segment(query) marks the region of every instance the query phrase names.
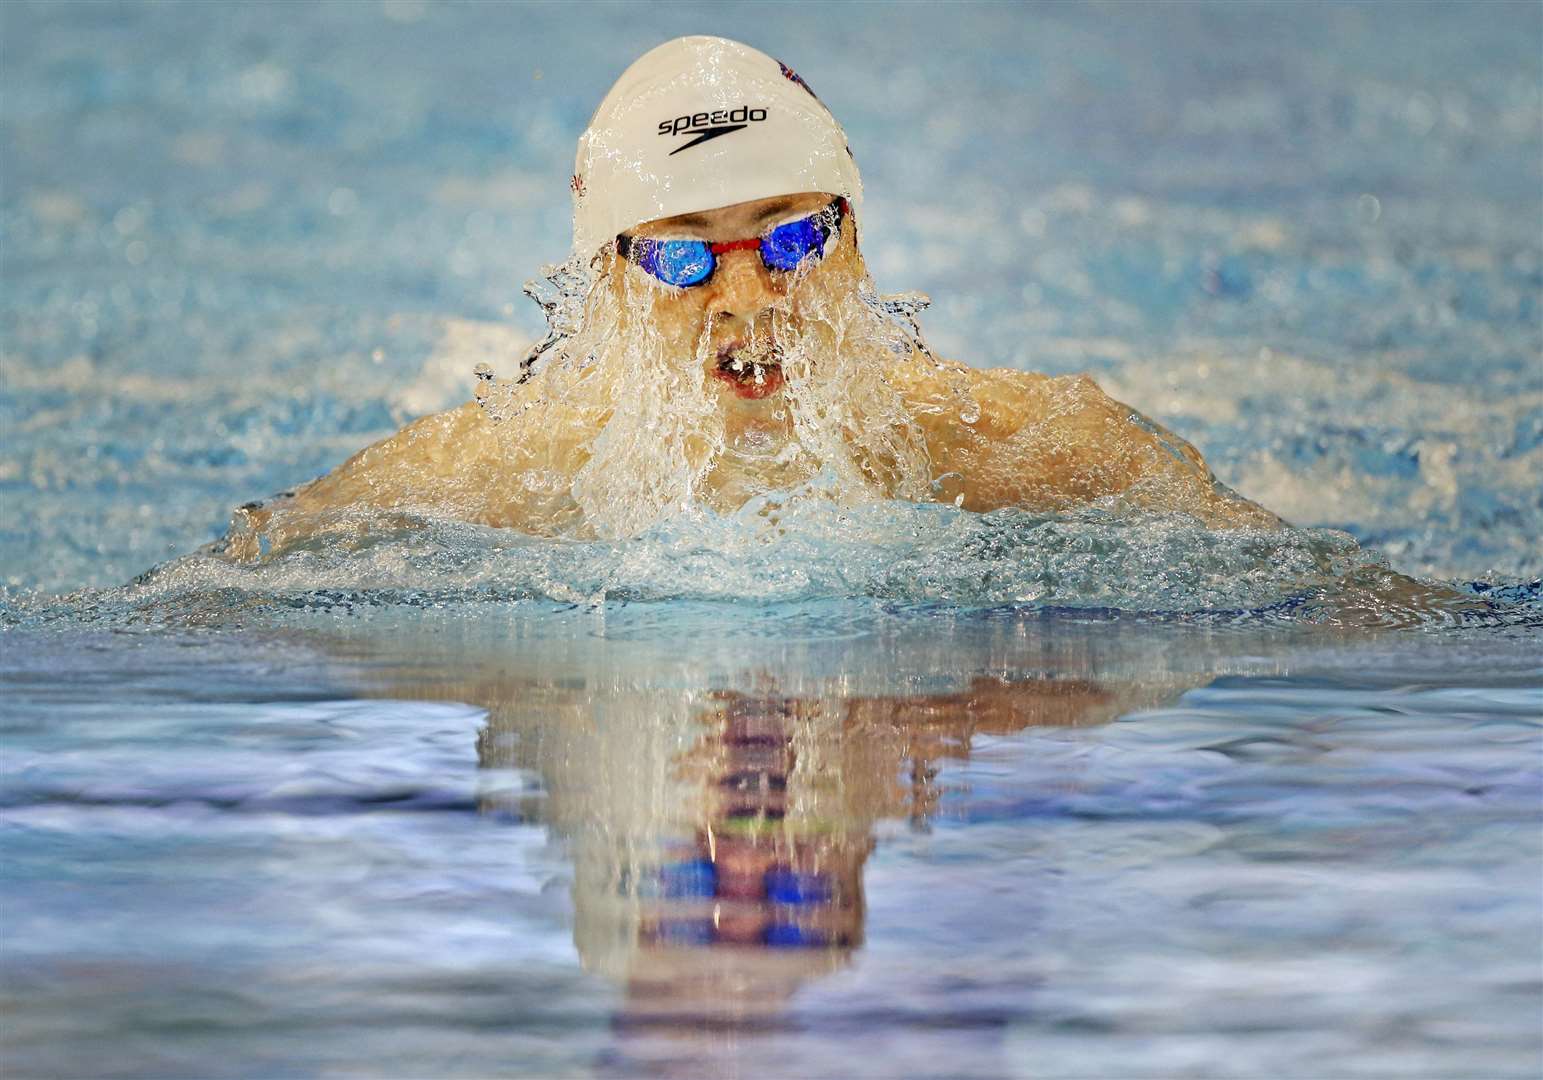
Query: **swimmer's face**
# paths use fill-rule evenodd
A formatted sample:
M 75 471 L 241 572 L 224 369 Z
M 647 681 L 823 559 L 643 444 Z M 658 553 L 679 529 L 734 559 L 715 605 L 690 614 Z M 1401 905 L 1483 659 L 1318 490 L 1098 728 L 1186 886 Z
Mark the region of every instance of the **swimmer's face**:
M 654 282 L 643 269 L 618 258 L 617 272 L 641 276 L 658 287 L 651 314 L 657 329 L 679 355 L 694 356 L 705 350 L 708 373 L 722 398 L 752 402 L 772 397 L 783 388 L 778 346 L 769 319 L 773 310 L 791 311 L 797 290 L 827 288 L 835 265 L 855 258 L 855 225 L 849 216 L 842 221 L 839 237 L 831 240 L 824 258 L 813 254 L 796 272 L 767 269 L 758 250 L 749 248 L 718 253 L 716 269 L 707 283 L 679 289 Z M 697 239 L 719 244 L 759 237 L 777 225 L 822 211 L 834 200 L 831 194 L 812 192 L 746 202 L 710 211 L 655 220 L 630 231 L 633 238 Z M 796 316 L 782 324 L 798 326 Z

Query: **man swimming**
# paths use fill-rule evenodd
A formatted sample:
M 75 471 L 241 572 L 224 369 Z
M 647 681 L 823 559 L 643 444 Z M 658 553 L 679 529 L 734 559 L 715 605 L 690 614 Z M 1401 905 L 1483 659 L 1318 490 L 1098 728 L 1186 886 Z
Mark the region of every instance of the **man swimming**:
M 574 191 L 573 317 L 537 349 L 516 381 L 483 375 L 475 402 L 419 419 L 292 494 L 238 510 L 223 548 L 231 558 L 254 559 L 318 538 L 366 530 L 384 516 L 445 517 L 547 536 L 626 538 L 691 504 L 728 514 L 761 495 L 804 491 L 845 502 L 887 499 L 949 502 L 975 512 L 1014 506 L 1037 512 L 1156 510 L 1188 514 L 1211 528 L 1279 528 L 1280 519 L 1219 484 L 1193 446 L 1104 393 L 1086 376 L 1051 377 L 1009 369 L 976 369 L 932 357 L 908 316 L 877 298 L 858 246 L 861 182 L 841 126 L 793 70 L 750 47 L 720 38 L 689 36 L 660 45 L 633 64 L 605 97 L 579 143 Z

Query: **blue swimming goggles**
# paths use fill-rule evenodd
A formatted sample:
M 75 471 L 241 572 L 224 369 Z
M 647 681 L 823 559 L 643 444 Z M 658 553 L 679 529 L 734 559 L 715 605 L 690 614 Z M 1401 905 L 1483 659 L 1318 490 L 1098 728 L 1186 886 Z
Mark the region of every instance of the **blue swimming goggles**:
M 823 257 L 825 244 L 832 235 L 838 233 L 843 219 L 850 210 L 844 197 L 838 197 L 820 211 L 804 218 L 776 226 L 760 237 L 719 243 L 690 239 L 665 239 L 633 238 L 624 234 L 617 237 L 617 252 L 665 284 L 685 288 L 706 283 L 715 271 L 718 256 L 729 251 L 758 249 L 763 263 L 770 271 L 792 271 L 810 256 Z

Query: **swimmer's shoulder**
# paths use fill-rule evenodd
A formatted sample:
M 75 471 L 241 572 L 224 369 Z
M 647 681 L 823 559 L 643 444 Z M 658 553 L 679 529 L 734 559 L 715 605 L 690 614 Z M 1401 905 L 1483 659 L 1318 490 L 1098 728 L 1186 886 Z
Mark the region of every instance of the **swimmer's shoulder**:
M 519 458 L 580 439 L 594 426 L 584 412 L 554 401 L 537 401 L 520 407 L 490 408 L 486 402 L 474 399 L 455 407 L 415 419 L 393 434 L 361 450 L 335 472 L 410 462 L 430 472 L 450 473 L 475 463 L 512 462 Z
M 979 413 L 979 420 L 973 425 L 982 435 L 1005 437 L 1032 423 L 1055 422 L 1060 425 L 1095 427 L 1140 416 L 1138 412 L 1110 396 L 1093 377 L 1085 373 L 1053 375 L 1009 367 L 976 367 L 953 361 L 939 360 L 917 354 L 911 362 L 897 365 L 897 377 L 892 379 L 910 404 L 941 409 L 958 402 L 970 413 Z
M 409 422 L 397 431 L 360 450 L 322 480 L 342 482 L 348 478 L 411 465 L 431 473 L 452 465 L 487 440 L 486 423 L 477 404 L 473 401 L 451 409 L 423 416 Z
M 1065 410 L 1073 401 L 1098 408 L 1111 401 L 1087 375 L 1057 376 L 1007 367 L 977 367 L 954 361 L 918 354 L 894 365 L 889 379 L 915 415 L 941 422 L 962 423 L 985 438 L 1007 438 L 1028 424 Z

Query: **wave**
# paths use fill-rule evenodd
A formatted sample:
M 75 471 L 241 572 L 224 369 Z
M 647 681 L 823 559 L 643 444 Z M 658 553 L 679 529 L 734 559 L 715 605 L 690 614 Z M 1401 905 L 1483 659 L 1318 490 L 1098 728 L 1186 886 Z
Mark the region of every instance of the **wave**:
M 580 605 L 700 601 L 766 605 L 865 597 L 897 605 L 974 609 L 1010 607 L 1093 617 L 1234 621 L 1278 621 L 1341 626 L 1440 628 L 1543 626 L 1543 582 L 1441 584 L 1403 577 L 1346 533 L 1325 529 L 1209 531 L 1182 515 L 1123 517 L 1092 511 L 1057 517 L 1006 509 L 980 516 L 947 505 L 888 502 L 843 507 L 830 499 L 763 497 L 728 515 L 687 508 L 633 540 L 546 540 L 501 529 L 399 515 L 370 522 L 347 540 L 334 536 L 254 565 L 231 562 L 210 549 L 162 563 L 119 588 L 81 590 L 61 596 L 16 592 L 0 595 L 0 625 L 33 626 L 64 622 L 111 626 L 171 623 L 230 627 L 281 618 L 288 612 L 344 611 L 364 606 L 433 606 L 537 600 Z

